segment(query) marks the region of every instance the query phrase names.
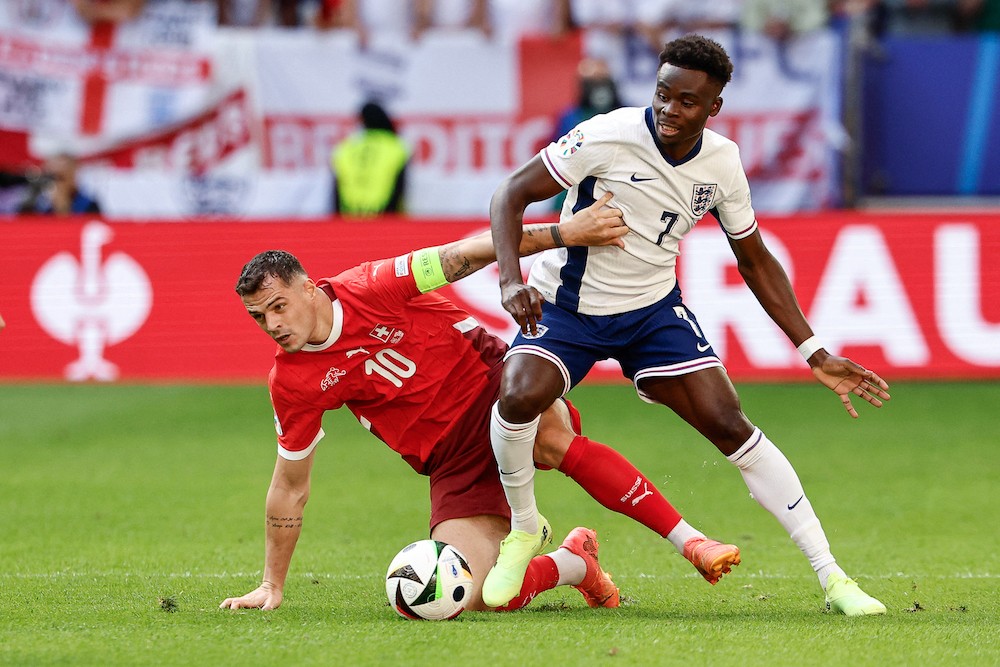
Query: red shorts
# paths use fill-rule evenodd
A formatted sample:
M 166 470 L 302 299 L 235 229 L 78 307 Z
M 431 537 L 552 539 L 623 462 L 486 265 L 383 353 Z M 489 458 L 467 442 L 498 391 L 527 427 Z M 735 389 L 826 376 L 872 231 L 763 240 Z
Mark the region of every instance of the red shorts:
M 430 479 L 430 529 L 445 520 L 482 515 L 495 515 L 510 519 L 510 509 L 499 478 L 498 470 L 491 446 L 489 433 L 491 408 L 498 398 L 503 364 L 499 361 L 488 373 L 489 382 L 486 389 L 473 402 L 465 416 L 435 447 L 425 467 Z
M 445 520 L 482 515 L 496 515 L 509 520 L 511 513 L 499 477 L 498 469 L 490 441 L 490 418 L 492 406 L 498 399 L 503 363 L 498 363 L 489 372 L 488 389 L 479 396 L 469 409 L 465 418 L 455 426 L 435 448 L 426 465 L 426 471 L 430 478 L 430 529 Z M 580 419 L 578 410 L 566 399 L 575 431 L 580 434 Z

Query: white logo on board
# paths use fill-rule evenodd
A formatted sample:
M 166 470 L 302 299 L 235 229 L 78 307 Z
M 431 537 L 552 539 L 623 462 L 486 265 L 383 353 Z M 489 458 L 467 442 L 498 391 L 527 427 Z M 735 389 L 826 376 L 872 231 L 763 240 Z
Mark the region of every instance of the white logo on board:
M 152 289 L 147 274 L 133 258 L 121 252 L 112 253 L 102 261 L 102 249 L 113 237 L 112 228 L 103 223 L 94 221 L 85 225 L 81 233 L 80 260 L 69 252 L 60 252 L 49 259 L 36 274 L 31 289 L 31 305 L 34 316 L 42 328 L 54 338 L 65 344 L 78 347 L 79 358 L 66 366 L 65 377 L 71 381 L 95 380 L 112 381 L 118 377 L 118 367 L 104 358 L 105 348 L 123 341 L 136 332 L 147 319 L 152 303 Z

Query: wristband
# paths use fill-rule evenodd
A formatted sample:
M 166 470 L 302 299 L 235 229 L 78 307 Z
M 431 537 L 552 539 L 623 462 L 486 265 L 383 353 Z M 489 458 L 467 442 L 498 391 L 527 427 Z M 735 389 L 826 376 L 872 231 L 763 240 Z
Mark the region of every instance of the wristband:
M 413 252 L 411 264 L 416 285 L 421 293 L 426 293 L 448 284 L 443 270 L 438 247 L 430 247 Z
M 797 346 L 797 350 L 802 356 L 807 361 L 815 352 L 824 347 L 822 343 L 820 343 L 815 335 L 813 335 Z

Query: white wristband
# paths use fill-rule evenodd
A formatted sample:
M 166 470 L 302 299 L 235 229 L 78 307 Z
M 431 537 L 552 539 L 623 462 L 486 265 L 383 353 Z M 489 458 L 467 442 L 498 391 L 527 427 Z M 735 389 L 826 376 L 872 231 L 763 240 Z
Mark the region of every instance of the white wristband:
M 820 343 L 815 335 L 810 337 L 797 346 L 797 350 L 805 360 L 808 360 L 815 352 L 824 347 L 822 343 Z

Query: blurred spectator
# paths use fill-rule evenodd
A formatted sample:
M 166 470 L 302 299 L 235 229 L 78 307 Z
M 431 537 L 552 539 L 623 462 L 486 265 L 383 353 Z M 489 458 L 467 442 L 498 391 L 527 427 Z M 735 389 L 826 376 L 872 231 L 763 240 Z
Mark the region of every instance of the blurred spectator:
M 971 30 L 989 32 L 1000 32 L 1000 0 L 958 0 L 956 11 L 956 28 L 961 31 Z
M 554 137 L 555 141 L 567 134 L 580 123 L 596 115 L 606 113 L 623 106 L 614 80 L 607 63 L 603 60 L 595 58 L 584 58 L 577 67 L 579 94 L 576 104 L 564 111 L 558 120 Z M 566 191 L 553 198 L 553 209 L 560 210 L 565 199 Z
M 563 112 L 559 119 L 555 138 L 562 137 L 581 122 L 599 114 L 605 113 L 623 106 L 618 94 L 617 87 L 606 62 L 596 58 L 584 58 L 577 67 L 579 94 L 576 104 Z
M 323 0 L 315 22 L 317 27 L 327 29 L 345 29 L 353 31 L 358 35 L 359 44 L 364 50 L 376 34 L 391 35 L 398 40 L 413 38 L 413 0 Z
M 334 149 L 331 160 L 334 176 L 334 212 L 354 216 L 371 216 L 386 212 L 399 213 L 404 212 L 405 171 L 410 151 L 397 133 L 393 122 L 382 106 L 375 102 L 368 102 L 361 108 L 360 115 L 362 129 L 348 137 Z
M 16 214 L 30 191 L 33 181 L 23 174 L 4 171 L 0 171 L 0 215 Z
M 63 152 L 51 158 L 47 161 L 41 174 L 29 178 L 32 184 L 25 200 L 19 208 L 19 213 L 64 215 L 79 214 L 100 214 L 100 207 L 96 200 L 79 189 L 76 178 L 77 160 L 72 156 Z
M 420 39 L 428 30 L 439 29 L 472 29 L 480 31 L 486 38 L 492 35 L 488 0 L 413 0 L 413 38 Z
M 827 0 L 744 0 L 740 26 L 745 30 L 764 34 L 777 41 L 782 42 L 798 34 L 805 33 L 825 27 L 829 20 Z
M 957 0 L 881 0 L 880 7 L 885 16 L 885 31 L 894 34 L 940 34 L 953 32 L 956 20 Z
M 461 30 L 470 29 L 477 30 L 487 37 L 493 35 L 489 0 L 321 0 L 315 22 L 317 27 L 327 29 L 348 29 L 356 31 L 363 46 L 368 45 L 375 34 L 392 35 L 418 40 L 429 30 L 441 29 Z
M 274 21 L 277 26 L 293 28 L 304 25 L 303 14 L 308 9 L 304 6 L 309 3 L 302 0 L 269 0 L 274 16 Z
M 711 34 L 720 31 L 730 31 L 738 26 L 743 0 L 716 0 L 712 2 L 690 2 L 686 0 L 648 0 L 636 6 L 635 29 L 654 52 L 659 53 L 666 42 L 687 33 Z
M 574 33 L 581 35 L 583 52 L 586 57 L 597 58 L 607 63 L 616 80 L 627 76 L 631 55 L 636 13 L 635 8 L 643 0 L 619 0 L 615 2 L 604 0 L 556 0 L 557 34 Z
M 145 0 L 71 0 L 72 4 L 81 18 L 88 22 L 107 22 L 118 23 L 134 19 L 140 15 L 145 5 Z
M 318 25 L 325 13 L 329 13 L 328 5 L 339 4 L 326 0 L 215 0 L 219 26 L 246 27 L 275 26 L 293 28 L 306 26 L 315 21 Z
M 621 33 L 630 28 L 633 24 L 635 16 L 634 7 L 636 0 L 619 0 L 615 2 L 609 2 L 605 0 L 556 0 L 557 8 L 557 15 L 562 25 L 562 31 L 568 31 L 578 29 L 591 29 L 604 30 L 614 33 Z
M 522 37 L 561 37 L 565 22 L 557 20 L 557 8 L 558 0 L 536 0 L 529 2 L 522 0 L 489 0 L 490 23 L 494 34 L 500 41 L 507 43 L 516 43 Z
M 269 21 L 271 9 L 270 0 L 216 0 L 218 24 L 222 26 L 247 27 L 256 27 L 265 25 Z

